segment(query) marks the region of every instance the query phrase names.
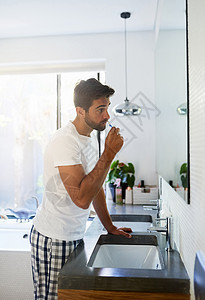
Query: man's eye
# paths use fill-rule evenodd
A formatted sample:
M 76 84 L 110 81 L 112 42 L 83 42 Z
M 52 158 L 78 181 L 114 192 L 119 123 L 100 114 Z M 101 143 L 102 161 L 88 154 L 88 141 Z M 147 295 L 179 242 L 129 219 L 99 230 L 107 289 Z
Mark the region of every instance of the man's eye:
M 97 110 L 101 113 L 103 113 L 104 109 L 105 108 L 101 108 Z

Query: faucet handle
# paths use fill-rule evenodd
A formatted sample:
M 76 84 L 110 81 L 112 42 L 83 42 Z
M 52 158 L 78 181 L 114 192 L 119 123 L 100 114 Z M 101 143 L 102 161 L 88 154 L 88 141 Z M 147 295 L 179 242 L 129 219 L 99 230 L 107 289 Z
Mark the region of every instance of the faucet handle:
M 168 218 L 155 218 L 155 221 L 167 221 Z
M 172 217 L 167 217 L 163 218 L 155 218 L 156 221 L 168 221 L 172 219 Z

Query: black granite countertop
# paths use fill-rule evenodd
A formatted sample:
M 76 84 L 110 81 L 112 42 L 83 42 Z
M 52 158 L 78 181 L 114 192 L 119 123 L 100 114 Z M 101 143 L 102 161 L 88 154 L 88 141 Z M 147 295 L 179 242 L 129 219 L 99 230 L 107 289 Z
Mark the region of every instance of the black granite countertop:
M 180 293 L 189 294 L 190 286 L 190 281 L 187 273 L 178 251 L 167 252 L 165 249 L 165 236 L 161 234 L 156 233 L 159 243 L 160 251 L 164 261 L 164 268 L 160 270 L 145 269 L 113 268 L 98 268 L 88 267 L 87 264 L 100 235 L 107 234 L 98 218 L 96 217 L 87 231 L 83 241 L 70 256 L 68 261 L 62 269 L 59 275 L 59 289 L 95 290 L 126 291 L 147 292 Z M 124 206 L 116 205 L 111 202 L 107 204 L 110 214 L 148 214 L 155 217 L 156 213 L 155 211 L 145 211 L 142 206 L 122 205 Z M 144 232 L 140 234 L 150 234 Z M 141 233 L 132 233 L 136 235 Z

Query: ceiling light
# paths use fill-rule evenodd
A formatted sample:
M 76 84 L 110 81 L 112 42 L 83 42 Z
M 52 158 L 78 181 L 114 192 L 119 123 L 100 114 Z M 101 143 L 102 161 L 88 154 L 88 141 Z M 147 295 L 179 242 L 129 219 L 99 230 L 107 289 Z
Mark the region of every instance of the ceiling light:
M 117 105 L 113 108 L 113 111 L 114 115 L 119 116 L 120 116 L 139 115 L 141 112 L 141 108 L 137 105 L 129 101 L 127 95 L 127 48 L 126 23 L 126 19 L 130 18 L 131 13 L 129 12 L 122 12 L 120 16 L 125 20 L 125 29 L 124 33 L 125 39 L 125 84 L 126 98 L 124 101 L 124 103 Z

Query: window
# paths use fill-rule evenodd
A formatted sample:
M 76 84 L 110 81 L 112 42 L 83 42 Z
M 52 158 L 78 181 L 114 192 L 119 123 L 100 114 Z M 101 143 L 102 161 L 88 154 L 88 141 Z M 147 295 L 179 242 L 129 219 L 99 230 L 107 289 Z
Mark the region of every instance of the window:
M 2 174 L 0 184 L 0 209 L 13 208 L 23 208 L 36 209 L 35 196 L 41 203 L 43 190 L 42 176 L 43 170 L 43 151 L 51 135 L 59 127 L 65 125 L 69 119 L 73 119 L 75 115 L 75 111 L 73 103 L 73 90 L 75 85 L 79 80 L 93 77 L 99 79 L 99 73 L 93 72 L 77 72 L 57 74 L 52 73 L 48 74 L 7 75 L 0 76 L 0 126 L 1 152 L 0 161 Z M 103 82 L 105 73 L 101 72 L 101 77 Z

